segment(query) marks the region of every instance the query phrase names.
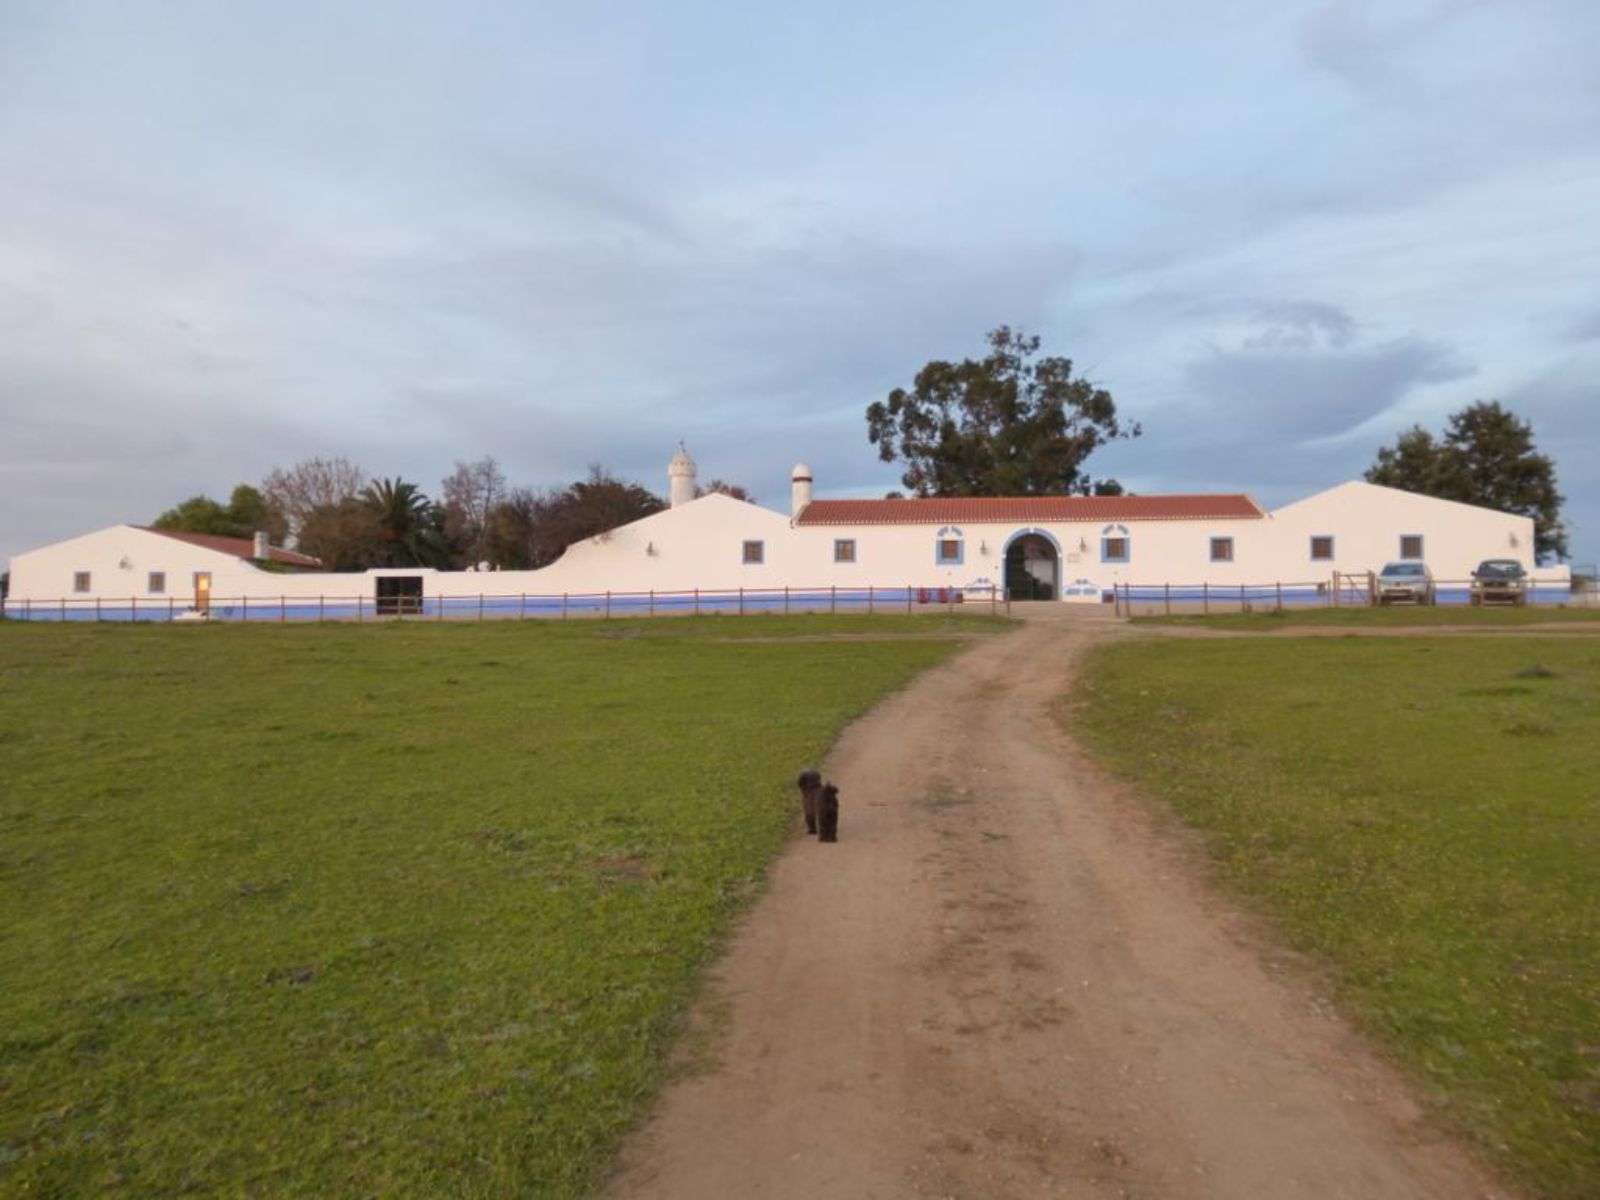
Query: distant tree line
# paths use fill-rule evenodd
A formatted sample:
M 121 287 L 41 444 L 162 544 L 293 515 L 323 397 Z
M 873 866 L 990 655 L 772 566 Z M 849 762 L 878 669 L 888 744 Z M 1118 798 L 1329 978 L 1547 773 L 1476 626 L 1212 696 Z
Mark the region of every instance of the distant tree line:
M 510 487 L 496 459 L 487 456 L 472 462 L 457 462 L 434 496 L 402 477 L 374 477 L 346 458 L 313 458 L 270 472 L 258 486 L 240 483 L 225 504 L 203 495 L 192 497 L 161 514 L 153 523 L 159 528 L 248 537 L 260 529 L 274 541 L 319 558 L 330 570 L 357 571 L 377 567 L 538 569 L 557 560 L 569 545 L 665 509 L 664 500 L 639 484 L 620 479 L 601 466 L 592 465 L 586 477 L 555 488 Z M 745 488 L 718 480 L 701 489 L 751 499 Z

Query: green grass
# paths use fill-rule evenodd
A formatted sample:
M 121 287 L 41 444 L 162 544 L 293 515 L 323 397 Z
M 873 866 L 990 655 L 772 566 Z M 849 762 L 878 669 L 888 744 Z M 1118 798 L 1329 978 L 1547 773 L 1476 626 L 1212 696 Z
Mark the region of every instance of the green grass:
M 959 644 L 952 640 L 796 641 L 804 635 L 970 633 L 1004 627 L 979 617 L 885 616 L 361 627 L 0 626 L 0 1195 L 487 1196 L 583 1194 L 654 1087 L 699 970 L 792 827 L 794 772 L 819 758 L 843 724 Z
M 1276 919 L 1293 944 L 1322 957 L 1345 1008 L 1413 1070 L 1442 1114 L 1538 1194 L 1570 1200 L 1600 1195 L 1600 641 L 1532 635 L 1515 641 L 1468 639 L 1145 640 L 1103 647 L 1091 656 L 1073 707 L 1075 727 L 1098 756 L 1202 830 L 1223 879 Z
M 1187 625 L 1224 629 L 1263 631 L 1306 626 L 1362 627 L 1433 626 L 1511 627 L 1532 624 L 1600 621 L 1600 607 L 1560 607 L 1545 605 L 1526 607 L 1495 606 L 1477 607 L 1465 606 L 1423 607 L 1404 606 L 1286 609 L 1281 612 L 1222 613 L 1213 615 L 1189 614 L 1134 616 L 1134 624 Z

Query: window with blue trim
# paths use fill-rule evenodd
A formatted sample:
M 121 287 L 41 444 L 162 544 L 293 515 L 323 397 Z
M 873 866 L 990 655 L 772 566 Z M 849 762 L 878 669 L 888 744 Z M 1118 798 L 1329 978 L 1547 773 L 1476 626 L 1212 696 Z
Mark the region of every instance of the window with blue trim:
M 948 527 L 938 531 L 935 547 L 935 560 L 937 565 L 961 565 L 964 561 L 964 541 L 960 530 L 952 527 Z
M 1112 525 L 1103 528 L 1101 538 L 1101 561 L 1105 563 L 1128 563 L 1131 558 L 1131 538 L 1127 529 L 1120 525 Z

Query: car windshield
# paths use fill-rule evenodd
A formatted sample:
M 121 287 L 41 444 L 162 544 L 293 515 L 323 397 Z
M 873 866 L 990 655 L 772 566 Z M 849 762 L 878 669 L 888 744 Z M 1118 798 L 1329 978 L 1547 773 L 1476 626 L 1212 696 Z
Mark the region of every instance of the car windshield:
M 1489 560 L 1481 563 L 1477 573 L 1481 576 L 1493 578 L 1518 578 L 1524 573 L 1521 564 L 1513 560 Z
M 1411 563 L 1392 563 L 1385 566 L 1380 575 L 1387 577 L 1421 577 L 1425 575 L 1425 569 L 1421 564 Z

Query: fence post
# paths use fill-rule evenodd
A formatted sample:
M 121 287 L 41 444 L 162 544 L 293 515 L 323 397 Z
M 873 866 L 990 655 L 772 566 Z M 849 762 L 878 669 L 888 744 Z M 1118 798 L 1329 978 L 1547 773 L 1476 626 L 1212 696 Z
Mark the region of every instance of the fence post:
M 874 589 L 873 585 L 869 584 L 868 591 L 868 611 L 870 615 L 874 612 Z
M 31 620 L 31 598 L 24 598 L 24 620 Z
M 1205 582 L 1202 587 L 1203 593 L 1203 615 L 1209 615 L 1209 583 Z
M 611 610 L 611 592 L 608 588 L 605 594 L 604 619 L 609 619 Z
M 133 623 L 137 623 L 137 596 L 131 596 L 130 601 L 131 619 Z
M 67 602 L 65 597 L 62 597 L 60 604 L 61 611 L 60 618 L 63 623 L 66 621 Z
M 906 587 L 906 611 L 909 616 L 912 612 L 913 596 L 913 590 L 909 583 Z
M 1280 580 L 1275 583 L 1276 595 L 1276 610 L 1281 613 L 1283 608 L 1282 584 Z
M 322 622 L 325 618 L 325 595 L 319 593 L 318 602 L 318 623 Z
M 363 613 L 363 597 L 359 594 L 356 596 L 357 622 L 361 624 Z
M 280 594 L 280 623 L 286 623 L 286 596 Z
M 745 612 L 744 597 L 745 590 L 741 585 L 738 590 L 738 601 L 739 605 L 738 610 L 739 615 L 743 616 Z
M 784 612 L 787 616 L 790 611 L 790 590 L 789 585 L 785 585 L 784 592 Z
M 1167 615 L 1171 615 L 1171 582 L 1164 584 L 1164 591 L 1165 611 Z
M 655 611 L 655 595 L 653 587 L 649 592 L 649 615 L 654 617 Z
M 241 596 L 241 623 L 248 621 L 248 596 Z
M 484 618 L 484 595 L 481 591 L 479 595 L 478 616 L 478 621 L 481 622 Z
M 991 584 L 991 616 L 995 615 L 997 608 L 996 591 L 995 587 Z
M 830 585 L 830 614 L 836 614 L 837 596 L 837 585 Z
M 519 605 L 519 621 L 526 619 L 526 601 L 527 597 L 525 592 L 520 594 Z
M 695 616 L 701 615 L 700 614 L 699 590 L 697 586 L 694 590 L 694 607 L 693 612 Z
M 568 615 L 568 593 L 564 592 L 562 595 L 562 604 L 561 613 L 562 619 L 567 619 Z
M 1245 585 L 1241 584 L 1239 597 L 1241 613 L 1245 611 L 1247 603 L 1246 590 Z
M 175 597 L 169 597 L 169 621 L 175 618 Z

